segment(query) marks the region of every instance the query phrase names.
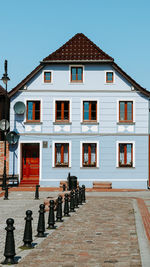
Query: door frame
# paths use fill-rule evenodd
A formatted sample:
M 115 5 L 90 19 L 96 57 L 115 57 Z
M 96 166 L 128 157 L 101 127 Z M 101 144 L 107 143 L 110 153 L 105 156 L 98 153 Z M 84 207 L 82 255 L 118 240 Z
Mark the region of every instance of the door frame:
M 31 140 L 33 141 L 30 140 L 28 141 L 19 141 L 18 150 L 18 168 L 19 178 L 19 182 L 21 181 L 22 169 L 22 146 L 21 148 L 22 144 L 24 144 L 29 143 L 29 144 L 33 143 L 34 144 L 39 144 L 39 182 L 41 181 L 42 175 L 42 141 L 37 140 L 35 141 Z

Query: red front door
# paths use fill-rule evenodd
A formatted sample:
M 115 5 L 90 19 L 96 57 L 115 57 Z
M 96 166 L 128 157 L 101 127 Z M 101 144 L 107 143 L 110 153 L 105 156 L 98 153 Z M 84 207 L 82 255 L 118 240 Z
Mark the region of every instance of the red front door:
M 39 181 L 39 144 L 22 144 L 22 181 L 30 182 L 32 181 L 36 183 L 40 182 Z

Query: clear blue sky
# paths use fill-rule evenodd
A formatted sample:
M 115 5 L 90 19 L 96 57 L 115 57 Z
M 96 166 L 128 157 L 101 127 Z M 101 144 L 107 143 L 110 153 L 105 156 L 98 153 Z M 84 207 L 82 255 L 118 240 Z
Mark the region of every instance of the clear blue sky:
M 39 61 L 54 51 L 67 41 L 74 35 L 79 32 L 83 33 L 94 42 L 103 50 L 115 59 L 115 62 L 121 67 L 142 86 L 150 91 L 150 1 L 148 0 L 62 0 L 0 0 L 0 78 L 4 72 L 3 65 L 6 58 L 8 61 L 8 73 L 11 80 L 8 85 L 9 90 L 15 86 L 39 64 Z

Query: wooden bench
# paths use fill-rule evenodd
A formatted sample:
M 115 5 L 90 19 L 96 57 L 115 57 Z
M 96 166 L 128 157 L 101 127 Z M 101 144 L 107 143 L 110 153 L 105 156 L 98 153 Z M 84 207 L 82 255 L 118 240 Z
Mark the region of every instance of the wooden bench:
M 112 187 L 112 183 L 110 182 L 93 182 L 93 189 L 111 189 Z
M 10 187 L 18 186 L 19 184 L 19 175 L 12 175 L 8 174 L 6 180 L 7 185 Z M 2 185 L 3 177 L 3 175 L 0 175 L 0 187 Z

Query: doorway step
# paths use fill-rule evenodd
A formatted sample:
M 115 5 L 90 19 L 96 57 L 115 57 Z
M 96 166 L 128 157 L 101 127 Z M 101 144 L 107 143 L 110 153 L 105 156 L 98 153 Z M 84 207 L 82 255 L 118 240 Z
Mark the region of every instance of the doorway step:
M 19 185 L 19 187 L 29 187 L 37 185 L 39 185 L 39 180 L 22 180 Z

